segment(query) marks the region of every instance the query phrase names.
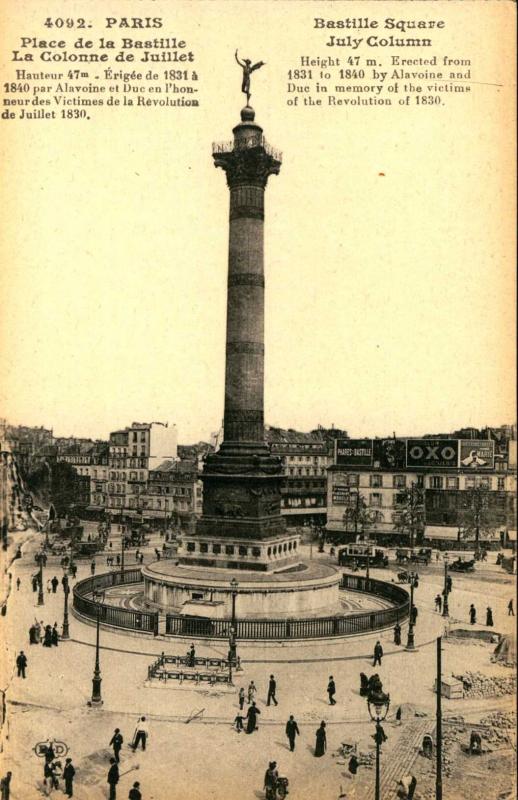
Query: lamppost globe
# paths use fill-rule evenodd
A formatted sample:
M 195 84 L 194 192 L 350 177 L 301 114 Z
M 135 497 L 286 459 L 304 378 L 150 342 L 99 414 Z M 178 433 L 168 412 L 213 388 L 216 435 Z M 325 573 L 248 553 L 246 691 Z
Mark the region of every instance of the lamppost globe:
M 367 703 L 370 717 L 373 721 L 380 722 L 385 720 L 390 706 L 390 696 L 381 691 L 376 692 L 371 692 L 367 698 Z
M 380 723 L 385 720 L 389 709 L 390 701 L 390 696 L 379 689 L 379 691 L 371 691 L 367 698 L 368 711 L 371 718 L 375 723 L 376 727 L 375 733 L 376 751 L 375 793 L 375 800 L 381 800 L 380 788 L 381 784 L 380 777 L 380 754 L 382 741 L 386 741 L 386 737 Z

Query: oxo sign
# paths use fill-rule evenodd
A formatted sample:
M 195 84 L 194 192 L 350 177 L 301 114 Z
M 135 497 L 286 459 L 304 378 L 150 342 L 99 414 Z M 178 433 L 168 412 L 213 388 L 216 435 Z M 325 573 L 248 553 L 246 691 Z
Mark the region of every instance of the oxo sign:
M 448 467 L 455 468 L 458 466 L 458 440 L 454 439 L 407 439 L 406 457 L 407 467 L 420 468 Z

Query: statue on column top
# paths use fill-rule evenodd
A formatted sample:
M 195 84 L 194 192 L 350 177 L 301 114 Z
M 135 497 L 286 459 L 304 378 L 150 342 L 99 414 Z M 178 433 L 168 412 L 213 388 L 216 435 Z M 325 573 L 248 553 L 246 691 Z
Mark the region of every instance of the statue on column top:
M 240 60 L 238 56 L 238 51 L 236 48 L 235 56 L 237 63 L 243 68 L 243 73 L 241 91 L 246 94 L 247 100 L 247 105 L 249 105 L 251 95 L 250 88 L 250 77 L 252 72 L 258 69 L 266 63 L 261 61 L 253 65 L 251 64 L 251 60 L 249 59 Z

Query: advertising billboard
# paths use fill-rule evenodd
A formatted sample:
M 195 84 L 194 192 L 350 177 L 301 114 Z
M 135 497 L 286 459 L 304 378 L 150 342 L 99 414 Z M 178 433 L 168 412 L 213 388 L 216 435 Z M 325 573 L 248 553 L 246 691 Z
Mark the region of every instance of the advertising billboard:
M 493 440 L 460 440 L 460 447 L 459 464 L 460 468 L 467 469 L 475 471 L 480 470 L 494 470 L 494 446 L 495 444 Z
M 347 505 L 349 497 L 350 491 L 348 486 L 344 485 L 334 485 L 332 491 L 332 501 L 333 505 Z
M 427 438 L 425 439 L 408 439 L 406 443 L 406 464 L 407 468 L 424 468 L 428 469 L 441 468 L 457 468 L 459 455 L 459 440 L 455 439 L 439 439 Z
M 379 465 L 381 469 L 401 469 L 405 467 L 406 448 L 404 440 L 400 440 L 393 438 L 387 439 L 375 440 L 374 445 L 374 453 L 375 459 L 379 461 Z
M 336 463 L 340 465 L 345 465 L 354 467 L 361 466 L 371 466 L 373 461 L 373 443 L 372 439 L 338 439 L 336 446 Z

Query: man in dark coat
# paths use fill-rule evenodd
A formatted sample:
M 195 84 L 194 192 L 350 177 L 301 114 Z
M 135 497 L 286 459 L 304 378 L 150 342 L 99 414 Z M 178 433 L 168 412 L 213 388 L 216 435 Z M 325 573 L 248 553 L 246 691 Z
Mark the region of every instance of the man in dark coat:
M 142 795 L 140 791 L 140 784 L 137 780 L 135 783 L 134 781 L 133 787 L 129 790 L 128 800 L 142 800 Z
M 54 576 L 51 581 L 52 588 L 52 592 L 55 593 L 59 584 L 59 581 L 57 577 L 55 576 Z
M 278 704 L 276 697 L 276 683 L 274 675 L 270 675 L 268 691 L 267 700 L 267 706 L 269 706 L 272 700 L 277 707 Z
M 397 622 L 394 628 L 394 644 L 399 646 L 400 644 L 401 646 L 401 627 L 398 622 Z
M 5 776 L 1 779 L 0 784 L 1 796 L 0 794 L 2 800 L 9 800 L 10 796 L 10 787 L 12 772 L 8 771 Z
M 336 692 L 335 682 L 334 681 L 333 676 L 330 676 L 327 688 L 327 691 L 329 699 L 329 704 L 331 705 L 335 705 L 336 703 L 334 696 Z
M 295 748 L 295 739 L 296 735 L 300 735 L 297 723 L 295 720 L 293 715 L 289 715 L 291 716 L 286 724 L 286 734 L 288 738 L 290 747 L 290 751 L 293 752 Z
M 73 781 L 75 774 L 75 769 L 72 763 L 72 758 L 67 758 L 65 763 L 65 767 L 63 772 L 63 776 L 65 783 L 65 792 L 69 797 L 73 797 Z
M 376 666 L 378 663 L 381 667 L 381 661 L 383 654 L 383 650 L 380 641 L 378 640 L 375 645 L 374 650 L 374 657 L 373 666 Z
M 257 715 L 261 713 L 257 707 L 255 701 L 252 702 L 248 709 L 247 714 L 247 724 L 246 733 L 250 734 L 257 729 Z
M 473 603 L 472 605 L 471 603 L 469 611 L 470 623 L 475 625 L 476 621 L 476 609 Z
M 418 611 L 417 606 L 413 605 L 412 607 L 411 614 L 411 620 L 413 625 L 415 625 L 417 621 Z
M 116 800 L 116 787 L 119 780 L 119 769 L 114 757 L 110 758 L 110 759 L 110 768 L 108 772 L 107 781 L 110 787 L 109 794 L 109 800 Z
M 123 742 L 123 737 L 121 733 L 119 728 L 116 728 L 112 737 L 109 743 L 113 748 L 114 756 L 116 763 L 119 763 L 120 760 L 119 755 Z
M 18 677 L 26 678 L 25 672 L 27 665 L 27 658 L 23 651 L 21 651 L 17 657 L 16 661 L 17 671 Z

